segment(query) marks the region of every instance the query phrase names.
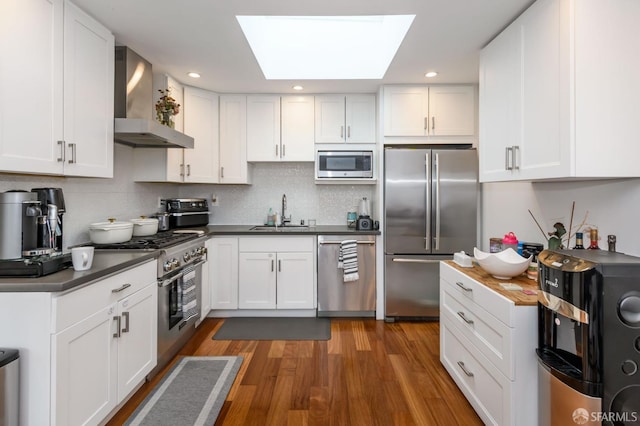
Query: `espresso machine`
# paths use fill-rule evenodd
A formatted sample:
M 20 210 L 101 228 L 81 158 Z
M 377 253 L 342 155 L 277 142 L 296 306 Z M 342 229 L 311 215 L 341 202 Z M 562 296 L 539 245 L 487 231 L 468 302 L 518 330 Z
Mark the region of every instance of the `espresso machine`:
M 62 242 L 61 214 L 54 202 L 60 203 L 64 212 L 64 204 L 61 191 L 57 191 L 31 192 L 17 190 L 0 193 L 0 277 L 36 277 L 49 274 L 67 268 L 72 265 L 70 253 L 65 254 L 61 252 Z M 42 208 L 42 203 L 46 203 L 46 215 Z

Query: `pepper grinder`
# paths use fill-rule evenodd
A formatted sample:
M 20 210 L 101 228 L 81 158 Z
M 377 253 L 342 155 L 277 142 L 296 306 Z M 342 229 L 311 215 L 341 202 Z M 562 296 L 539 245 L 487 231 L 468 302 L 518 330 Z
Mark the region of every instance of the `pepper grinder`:
M 608 235 L 607 242 L 608 240 L 608 251 L 613 252 L 617 251 L 616 250 L 616 240 L 617 240 L 615 235 Z

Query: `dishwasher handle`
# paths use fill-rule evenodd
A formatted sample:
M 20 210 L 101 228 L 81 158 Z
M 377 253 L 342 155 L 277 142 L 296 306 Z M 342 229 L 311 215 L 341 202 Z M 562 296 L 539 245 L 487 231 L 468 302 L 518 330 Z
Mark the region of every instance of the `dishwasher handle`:
M 339 245 L 343 242 L 339 241 L 320 241 L 319 244 L 322 245 Z M 356 241 L 357 244 L 366 245 L 374 245 L 375 243 L 375 241 Z

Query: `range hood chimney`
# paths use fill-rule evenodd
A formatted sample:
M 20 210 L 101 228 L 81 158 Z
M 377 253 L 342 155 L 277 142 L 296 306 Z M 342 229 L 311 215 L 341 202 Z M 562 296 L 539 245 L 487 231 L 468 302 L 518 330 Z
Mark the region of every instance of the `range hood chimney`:
M 116 46 L 115 54 L 114 133 L 114 141 L 134 147 L 149 148 L 194 148 L 194 138 L 162 124 L 154 119 L 153 86 L 153 80 L 152 65 L 132 50 L 124 46 Z

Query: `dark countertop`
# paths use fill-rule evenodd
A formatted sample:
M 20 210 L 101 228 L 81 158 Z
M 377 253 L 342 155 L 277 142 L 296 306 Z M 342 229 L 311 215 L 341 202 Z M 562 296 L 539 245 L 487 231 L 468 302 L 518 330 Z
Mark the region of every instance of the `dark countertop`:
M 159 256 L 160 251 L 96 251 L 94 257 L 91 270 L 77 272 L 71 267 L 65 270 L 39 278 L 0 278 L 0 293 L 5 292 L 61 292 L 94 281 L 102 279 L 112 274 L 121 272 L 132 267 Z M 239 235 L 243 236 L 256 235 L 264 236 L 299 235 L 380 235 L 380 230 L 362 231 L 357 231 L 353 228 L 339 225 L 326 225 L 303 229 L 289 229 L 285 227 L 279 227 L 277 231 L 273 230 L 251 230 L 255 225 L 207 225 L 209 226 L 194 229 L 203 230 L 208 236 L 225 235 Z
M 349 228 L 345 225 L 320 225 L 313 228 L 307 228 L 302 230 L 298 229 L 287 229 L 287 227 L 278 227 L 278 231 L 272 230 L 266 230 L 262 231 L 256 230 L 249 230 L 253 227 L 258 225 L 209 225 L 203 228 L 210 236 L 221 235 L 240 235 L 244 236 L 251 235 L 380 235 L 380 230 L 362 231 L 356 231 L 355 228 Z
M 76 271 L 71 267 L 59 272 L 36 278 L 0 278 L 0 293 L 5 292 L 61 292 L 94 281 L 101 280 L 112 274 L 121 272 L 150 260 L 158 257 L 160 251 L 138 251 L 134 252 L 116 251 L 96 251 L 93 259 L 92 268 L 86 271 Z

